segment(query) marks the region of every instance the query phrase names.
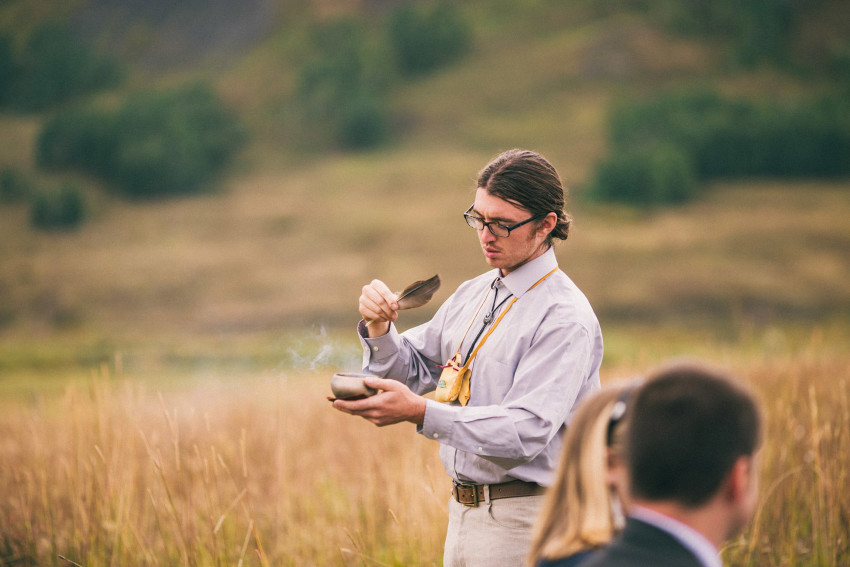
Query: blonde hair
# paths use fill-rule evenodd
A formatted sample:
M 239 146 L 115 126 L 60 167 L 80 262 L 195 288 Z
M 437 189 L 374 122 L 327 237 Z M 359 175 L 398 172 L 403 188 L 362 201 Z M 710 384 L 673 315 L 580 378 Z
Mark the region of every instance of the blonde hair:
M 529 560 L 533 566 L 541 559 L 554 559 L 564 557 L 580 551 L 599 547 L 608 543 L 615 533 L 615 520 L 612 513 L 611 495 L 607 480 L 607 448 L 606 439 L 612 410 L 623 393 L 632 389 L 632 385 L 604 388 L 580 404 L 566 432 L 555 483 L 550 488 L 534 530 Z

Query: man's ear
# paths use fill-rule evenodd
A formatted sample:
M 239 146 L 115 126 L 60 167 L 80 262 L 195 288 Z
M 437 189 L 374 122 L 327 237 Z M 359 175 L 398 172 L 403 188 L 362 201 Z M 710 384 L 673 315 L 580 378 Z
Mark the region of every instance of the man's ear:
M 540 222 L 539 228 L 538 230 L 543 232 L 547 235 L 552 232 L 557 225 L 558 217 L 556 213 L 550 211 Z
M 726 495 L 730 502 L 739 502 L 748 497 L 750 490 L 751 483 L 754 482 L 753 469 L 753 460 L 751 456 L 740 456 L 734 463 L 727 480 L 726 487 Z
M 617 490 L 621 498 L 626 498 L 628 491 L 628 474 L 626 470 L 626 464 L 622 455 L 612 448 L 606 448 L 606 468 L 605 479 L 608 487 Z

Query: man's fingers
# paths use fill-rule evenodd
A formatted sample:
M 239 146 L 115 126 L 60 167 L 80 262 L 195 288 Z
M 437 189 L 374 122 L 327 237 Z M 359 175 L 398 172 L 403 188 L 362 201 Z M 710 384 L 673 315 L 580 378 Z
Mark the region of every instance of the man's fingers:
M 340 399 L 334 400 L 333 404 L 334 408 L 344 411 L 348 413 L 360 415 L 364 412 L 374 408 L 371 398 L 366 398 L 355 400 Z
M 371 320 L 380 320 L 384 319 L 384 312 L 377 302 L 364 293 L 360 299 L 360 312 L 364 319 Z
M 376 390 L 393 391 L 399 390 L 406 387 L 402 384 L 395 380 L 370 376 L 364 377 L 364 384 Z
M 361 315 L 366 319 L 373 320 L 394 321 L 397 317 L 397 310 L 398 306 L 396 296 L 384 283 L 379 280 L 374 280 L 369 284 L 363 287 L 359 302 Z
M 390 290 L 386 284 L 380 280 L 375 279 L 367 287 L 377 295 L 377 297 L 373 297 L 379 305 L 386 305 L 393 311 L 397 310 L 398 307 L 396 294 Z
M 367 386 L 383 391 L 373 396 L 357 400 L 346 400 L 338 399 L 333 402 L 333 407 L 338 410 L 353 415 L 361 417 L 374 424 L 381 427 L 405 421 L 411 421 L 420 425 L 424 417 L 425 401 L 411 392 L 407 386 L 394 380 L 368 377 L 364 381 Z
M 378 279 L 373 279 L 368 286 L 368 287 L 372 288 L 378 293 L 382 295 L 392 295 L 392 292 L 386 284 L 382 281 Z

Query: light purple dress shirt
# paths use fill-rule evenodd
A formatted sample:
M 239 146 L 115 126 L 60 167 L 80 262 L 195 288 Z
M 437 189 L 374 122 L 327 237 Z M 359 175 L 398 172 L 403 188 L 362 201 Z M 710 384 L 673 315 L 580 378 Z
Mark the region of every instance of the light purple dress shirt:
M 386 335 L 369 339 L 362 320 L 358 328 L 364 350 L 364 371 L 403 382 L 419 395 L 435 390 L 444 364 L 454 355 L 468 325 L 494 280 L 497 304 L 510 294 L 518 299 L 480 349 L 471 366 L 471 397 L 467 406 L 428 399 L 423 425 L 418 432 L 441 443 L 440 456 L 447 473 L 456 481 L 486 484 L 499 483 L 517 479 L 551 486 L 562 443 L 562 436 L 576 403 L 600 387 L 599 372 L 603 351 L 600 325 L 587 299 L 565 273 L 558 269 L 533 289 L 534 284 L 558 265 L 552 248 L 545 253 L 500 279 L 497 268 L 461 284 L 429 322 L 399 334 L 394 324 Z M 483 324 L 484 314 L 492 307 L 494 291 L 490 292 L 460 348 L 464 359 Z M 511 302 L 510 298 L 495 313 L 493 319 Z

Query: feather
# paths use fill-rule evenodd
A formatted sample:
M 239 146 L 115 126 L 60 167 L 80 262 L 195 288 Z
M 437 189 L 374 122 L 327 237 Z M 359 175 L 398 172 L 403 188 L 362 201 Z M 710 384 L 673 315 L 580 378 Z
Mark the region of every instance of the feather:
M 426 280 L 417 281 L 407 286 L 403 291 L 398 294 L 397 301 L 399 310 L 410 309 L 420 307 L 424 305 L 430 301 L 434 293 L 440 288 L 441 280 L 438 274 Z
M 434 293 L 440 288 L 441 281 L 438 273 L 432 277 L 426 280 L 417 281 L 409 285 L 397 294 L 398 309 L 402 310 L 415 308 L 423 306 L 430 301 Z M 373 323 L 373 320 L 366 320 L 365 325 L 367 327 Z

